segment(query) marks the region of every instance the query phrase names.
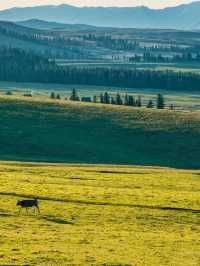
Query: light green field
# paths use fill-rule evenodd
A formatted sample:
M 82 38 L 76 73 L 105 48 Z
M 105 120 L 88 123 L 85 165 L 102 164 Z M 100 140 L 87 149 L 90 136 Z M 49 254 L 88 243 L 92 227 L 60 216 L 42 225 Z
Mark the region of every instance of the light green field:
M 200 266 L 200 200 L 199 183 L 200 171 L 179 170 L 167 168 L 163 168 L 99 165 L 74 165 L 1 162 L 0 170 L 0 265 L 100 265 L 169 266 Z M 41 214 L 33 213 L 30 209 L 28 215 L 25 211 L 21 214 L 17 214 L 16 200 L 23 198 L 31 198 L 38 197 L 40 202 Z

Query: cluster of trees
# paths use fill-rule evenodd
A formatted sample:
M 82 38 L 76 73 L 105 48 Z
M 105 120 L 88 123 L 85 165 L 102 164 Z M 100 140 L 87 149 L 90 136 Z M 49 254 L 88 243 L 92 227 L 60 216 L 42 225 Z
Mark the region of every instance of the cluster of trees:
M 117 93 L 116 96 L 113 96 L 111 95 L 107 92 L 103 93 L 105 94 L 100 94 L 99 101 L 101 103 L 106 104 L 110 104 L 123 105 L 123 104 L 127 106 L 141 107 L 142 105 L 141 97 L 139 95 L 137 99 L 136 99 L 131 95 L 126 94 L 123 98 L 120 93 Z
M 167 71 L 142 70 L 140 69 L 130 69 L 124 68 L 120 69 L 105 67 L 83 67 L 67 66 L 63 67 L 56 65 L 56 63 L 47 59 L 24 50 L 9 48 L 0 48 L 0 80 L 8 81 L 25 82 L 57 83 L 66 84 L 81 84 L 88 85 L 111 86 L 133 88 L 140 88 L 169 89 L 174 90 L 181 89 L 200 90 L 200 75 L 194 73 L 190 73 Z
M 112 35 L 102 35 L 88 34 L 82 36 L 83 40 L 87 41 L 91 41 L 95 42 L 98 46 L 118 50 L 133 51 L 139 48 L 140 46 L 139 42 L 136 42 L 138 41 L 122 38 L 124 39 L 120 38 L 112 37 Z
M 106 91 L 106 92 L 100 94 L 99 96 L 95 95 L 92 97 L 80 97 L 77 92 L 76 89 L 73 89 L 69 98 L 72 101 L 85 101 L 89 102 L 106 104 L 121 105 L 136 107 L 142 107 L 146 106 L 148 108 L 152 108 L 156 107 L 158 109 L 164 109 L 165 107 L 165 102 L 164 98 L 162 94 L 158 94 L 157 96 L 156 103 L 155 103 L 150 99 L 145 106 L 142 102 L 141 96 L 138 96 L 136 100 L 132 95 L 126 94 L 122 97 L 120 93 L 118 93 L 114 96 L 110 94 Z M 59 93 L 51 92 L 50 98 L 59 100 L 61 97 Z M 170 108 L 173 109 L 173 107 L 171 104 Z M 65 98 L 65 100 L 68 100 L 68 98 Z
M 168 52 L 179 53 L 189 53 L 194 52 L 194 48 L 197 52 L 200 50 L 197 50 L 195 45 L 193 46 L 183 46 L 175 44 L 171 44 L 171 40 L 170 39 L 170 43 L 164 44 L 161 41 L 159 44 L 159 40 L 158 38 L 154 44 L 153 41 L 152 36 L 146 36 L 146 40 L 150 39 L 152 40 L 152 44 L 145 42 L 144 34 L 142 32 L 140 37 L 139 36 L 135 36 L 135 38 L 127 36 L 123 36 L 123 38 L 119 37 L 119 35 L 114 34 L 110 33 L 100 35 L 99 33 L 95 34 L 90 33 L 88 34 L 82 35 L 81 37 L 83 41 L 88 41 L 96 43 L 97 46 L 109 48 L 110 49 L 127 51 L 142 52 L 146 53 L 165 52 L 170 53 Z M 142 36 L 143 41 L 140 41 L 141 36 Z
M 200 62 L 200 53 L 193 54 L 189 52 L 185 53 L 178 54 L 168 57 L 170 56 L 164 56 L 161 54 L 156 55 L 148 52 L 149 53 L 144 53 L 140 55 L 136 54 L 135 56 L 129 58 L 129 61 L 132 62 L 144 62 L 159 63 L 178 62 Z

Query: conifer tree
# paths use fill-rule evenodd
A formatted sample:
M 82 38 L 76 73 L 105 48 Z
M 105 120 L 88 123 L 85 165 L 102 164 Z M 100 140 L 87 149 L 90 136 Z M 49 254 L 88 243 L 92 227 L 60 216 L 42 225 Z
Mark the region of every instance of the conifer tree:
M 129 105 L 130 106 L 136 106 L 136 104 L 135 100 L 133 96 L 129 96 L 129 101 L 128 99 Z
M 157 109 L 164 109 L 165 107 L 165 105 L 164 98 L 162 94 L 158 94 L 157 97 Z
M 100 103 L 104 103 L 104 98 L 103 94 L 100 94 Z
M 57 98 L 56 97 L 54 92 L 51 92 L 50 98 L 53 99 Z
M 151 101 L 150 99 L 147 105 L 147 108 L 153 108 L 154 106 L 152 99 Z
M 117 94 L 116 99 L 116 104 L 118 105 L 122 105 L 123 103 L 122 98 L 121 100 L 121 96 L 118 92 Z
M 60 100 L 61 98 L 60 94 L 57 94 L 56 97 L 57 100 Z
M 112 105 L 116 104 L 116 102 L 114 98 L 115 97 L 111 97 L 111 104 L 114 104 Z
M 141 96 L 138 96 L 138 99 L 136 101 L 136 106 L 138 107 L 142 107 L 142 105 Z
M 93 103 L 97 103 L 97 96 L 95 94 L 93 97 Z
M 73 89 L 71 94 L 70 99 L 72 101 L 79 101 L 80 99 L 78 95 L 77 96 L 77 92 L 76 89 Z
M 108 93 L 109 92 L 105 92 L 103 97 L 104 99 L 103 100 L 105 104 L 109 104 L 110 102 L 110 97 Z

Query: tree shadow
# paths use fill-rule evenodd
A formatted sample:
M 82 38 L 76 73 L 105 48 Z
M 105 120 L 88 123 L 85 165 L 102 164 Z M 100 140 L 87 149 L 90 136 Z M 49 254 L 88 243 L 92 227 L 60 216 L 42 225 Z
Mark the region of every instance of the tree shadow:
M 6 213 L 4 213 L 0 212 L 0 218 L 3 217 L 9 217 L 13 216 L 13 215 Z
M 66 224 L 73 225 L 74 223 L 72 221 L 66 220 L 65 219 L 53 216 L 45 216 L 41 217 L 41 218 L 47 221 L 53 222 L 59 224 Z

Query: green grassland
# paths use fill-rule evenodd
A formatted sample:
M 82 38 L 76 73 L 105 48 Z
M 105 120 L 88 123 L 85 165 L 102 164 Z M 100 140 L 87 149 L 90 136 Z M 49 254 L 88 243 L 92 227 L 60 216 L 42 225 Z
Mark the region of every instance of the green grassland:
M 77 165 L 33 163 L 1 162 L 0 167 L 0 203 L 0 265 L 104 265 L 115 266 L 119 265 L 148 266 L 198 266 L 200 262 L 200 230 L 199 215 L 200 211 L 199 192 L 199 179 L 200 171 L 190 170 L 179 170 L 167 168 L 151 167 L 139 167 L 107 165 Z M 16 203 L 17 199 L 37 197 L 40 204 L 41 214 L 34 213 L 30 209 L 27 215 L 25 209 L 19 215 Z
M 197 112 L 161 110 L 120 106 L 73 102 L 62 100 L 58 101 L 40 97 L 29 98 L 12 96 L 10 97 L 1 96 L 0 101 L 0 160 L 18 160 L 41 161 L 63 162 L 128 164 L 169 166 L 179 168 L 200 168 L 200 151 L 199 147 L 200 143 L 200 113 Z

